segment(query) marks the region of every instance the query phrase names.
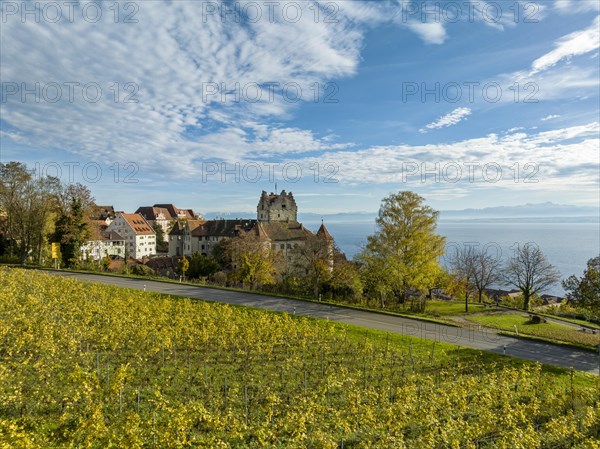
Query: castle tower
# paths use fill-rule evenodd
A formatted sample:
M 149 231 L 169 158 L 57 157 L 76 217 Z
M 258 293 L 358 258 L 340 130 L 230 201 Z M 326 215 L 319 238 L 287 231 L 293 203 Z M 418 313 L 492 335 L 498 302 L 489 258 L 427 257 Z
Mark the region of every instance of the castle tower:
M 260 222 L 270 223 L 271 222 L 297 222 L 297 206 L 294 198 L 291 192 L 287 193 L 283 189 L 280 194 L 271 193 L 269 194 L 265 191 L 262 192 L 257 208 L 257 220 Z

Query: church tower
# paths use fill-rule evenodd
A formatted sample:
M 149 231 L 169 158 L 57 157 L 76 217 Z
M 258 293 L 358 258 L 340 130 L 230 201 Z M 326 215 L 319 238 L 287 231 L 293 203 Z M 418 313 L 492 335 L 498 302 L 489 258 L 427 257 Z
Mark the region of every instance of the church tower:
M 262 192 L 257 208 L 257 220 L 264 223 L 279 222 L 297 222 L 297 206 L 294 198 L 291 192 L 287 193 L 283 189 L 280 194 L 271 193 L 269 194 L 265 191 Z

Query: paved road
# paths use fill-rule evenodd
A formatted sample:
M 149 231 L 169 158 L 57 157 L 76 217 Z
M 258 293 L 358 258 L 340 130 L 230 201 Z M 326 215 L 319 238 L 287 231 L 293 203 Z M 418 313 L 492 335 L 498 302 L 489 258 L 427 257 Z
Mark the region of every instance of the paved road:
M 484 332 L 473 329 L 460 328 L 395 316 L 285 298 L 260 295 L 250 293 L 240 292 L 138 279 L 123 278 L 90 274 L 62 272 L 49 272 L 52 274 L 75 278 L 83 281 L 107 284 L 136 289 L 200 299 L 216 302 L 226 303 L 319 318 L 325 318 L 333 321 L 418 337 L 501 354 L 512 356 L 562 367 L 572 367 L 578 370 L 599 374 L 600 356 L 590 351 L 568 348 L 550 344 L 498 335 L 492 332 Z

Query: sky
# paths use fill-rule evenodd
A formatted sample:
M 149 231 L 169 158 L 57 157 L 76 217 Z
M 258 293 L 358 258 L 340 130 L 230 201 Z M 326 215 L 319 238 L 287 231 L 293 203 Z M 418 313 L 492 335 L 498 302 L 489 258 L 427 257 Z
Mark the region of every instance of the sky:
M 80 182 L 89 188 L 99 204 L 114 205 L 116 209 L 132 212 L 139 207 L 166 202 L 201 212 L 255 212 L 261 191 L 292 191 L 302 212 L 328 213 L 377 210 L 383 196 L 407 189 L 421 194 L 432 208 L 447 210 L 548 202 L 589 206 L 600 205 L 600 57 L 600 2 L 595 0 L 507 1 L 357 2 L 262 1 L 16 2 L 2 0 L 0 30 L 0 162 L 21 161 L 41 175 L 59 175 L 65 182 Z

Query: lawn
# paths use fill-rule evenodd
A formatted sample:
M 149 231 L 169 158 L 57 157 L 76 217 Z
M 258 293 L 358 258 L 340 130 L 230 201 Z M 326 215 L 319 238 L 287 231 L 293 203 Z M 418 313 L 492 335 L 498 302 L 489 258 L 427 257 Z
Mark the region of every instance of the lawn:
M 490 307 L 486 307 L 485 305 L 477 303 L 476 304 L 470 303 L 468 307 L 469 311 L 465 313 L 465 306 L 464 301 L 428 301 L 425 313 L 434 316 L 454 316 L 466 314 L 480 313 L 497 310 L 496 308 Z
M 562 342 L 572 343 L 594 347 L 600 343 L 600 335 L 581 332 L 577 328 L 570 326 L 551 322 L 535 324 L 530 323 L 529 318 L 520 314 L 492 314 L 494 315 L 476 316 L 472 316 L 465 319 L 486 326 L 507 331 L 514 332 L 516 324 L 519 334 L 530 335 L 554 340 Z
M 387 304 L 385 310 L 411 316 L 420 317 L 438 318 L 441 321 L 445 321 L 451 323 L 455 323 L 450 317 L 469 314 L 482 313 L 500 310 L 494 307 L 486 307 L 485 305 L 477 303 L 469 303 L 469 311 L 465 313 L 465 306 L 464 301 L 455 301 L 429 300 L 426 303 L 426 307 L 424 312 L 411 311 L 409 303 L 403 304 Z

